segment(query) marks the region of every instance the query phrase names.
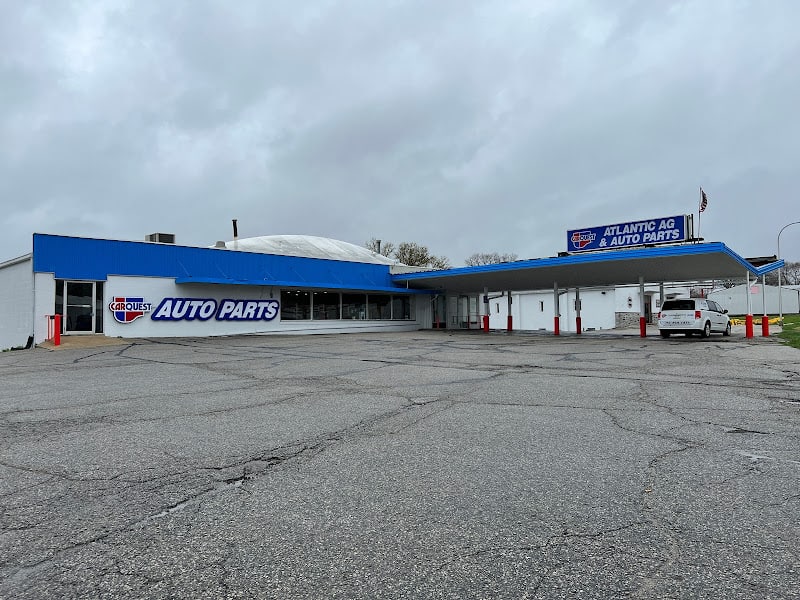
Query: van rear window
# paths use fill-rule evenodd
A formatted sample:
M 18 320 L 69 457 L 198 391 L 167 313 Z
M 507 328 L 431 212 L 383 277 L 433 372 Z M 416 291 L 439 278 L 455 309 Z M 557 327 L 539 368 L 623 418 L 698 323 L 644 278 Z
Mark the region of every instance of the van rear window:
M 695 304 L 694 300 L 688 299 L 683 300 L 669 300 L 665 301 L 661 309 L 662 311 L 671 310 L 695 310 Z

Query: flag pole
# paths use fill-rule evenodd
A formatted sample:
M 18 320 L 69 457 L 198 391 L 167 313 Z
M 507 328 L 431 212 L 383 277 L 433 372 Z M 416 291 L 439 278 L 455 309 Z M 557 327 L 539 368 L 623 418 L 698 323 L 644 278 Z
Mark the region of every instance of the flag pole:
M 699 210 L 698 211 L 698 224 L 696 237 L 699 239 L 700 237 L 700 216 L 702 211 L 701 206 L 702 208 L 702 186 L 700 186 L 700 201 L 698 205 Z

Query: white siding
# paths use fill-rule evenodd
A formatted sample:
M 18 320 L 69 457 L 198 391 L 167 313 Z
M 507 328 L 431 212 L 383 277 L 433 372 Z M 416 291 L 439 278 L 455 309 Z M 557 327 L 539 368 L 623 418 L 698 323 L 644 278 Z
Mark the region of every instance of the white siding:
M 580 289 L 582 330 L 601 330 L 616 328 L 616 313 L 629 313 L 637 324 L 640 307 L 640 293 L 639 286 L 622 286 L 618 287 Z M 554 290 L 512 292 L 512 325 L 514 330 L 528 331 L 543 330 L 552 331 L 554 327 Z M 575 288 L 559 291 L 559 327 L 562 332 L 576 332 Z M 490 299 L 490 329 L 507 329 L 507 296 Z M 651 311 L 655 318 L 660 306 L 658 285 L 649 284 L 645 286 L 645 297 L 649 299 Z M 667 285 L 664 294 L 688 295 L 689 287 Z M 490 296 L 498 294 L 494 292 Z
M 33 334 L 32 312 L 33 294 L 32 258 L 28 257 L 19 260 L 9 261 L 0 268 L 0 351 L 13 347 L 25 346 L 29 336 Z
M 41 344 L 47 338 L 47 319 L 48 315 L 53 315 L 55 310 L 55 279 L 53 273 L 34 273 L 34 282 L 35 286 L 34 291 L 33 308 L 35 344 Z
M 717 290 L 708 294 L 708 298 L 718 303 L 732 315 L 747 315 L 747 285 L 740 285 L 727 289 Z M 793 289 L 782 288 L 782 310 L 784 314 L 793 314 L 800 313 L 800 295 L 797 290 Z M 751 303 L 752 315 L 763 315 L 763 304 L 762 283 L 751 283 Z M 766 286 L 766 303 L 767 313 L 771 315 L 777 315 L 779 311 L 778 286 Z
M 554 294 L 552 290 L 512 292 L 512 330 L 527 331 L 546 330 L 551 332 L 554 328 Z M 615 323 L 614 316 L 614 291 L 610 288 L 604 289 L 580 290 L 582 329 L 612 329 Z M 576 331 L 575 289 L 560 290 L 559 303 L 559 327 L 561 331 Z M 490 300 L 490 329 L 506 329 L 508 298 L 504 296 Z

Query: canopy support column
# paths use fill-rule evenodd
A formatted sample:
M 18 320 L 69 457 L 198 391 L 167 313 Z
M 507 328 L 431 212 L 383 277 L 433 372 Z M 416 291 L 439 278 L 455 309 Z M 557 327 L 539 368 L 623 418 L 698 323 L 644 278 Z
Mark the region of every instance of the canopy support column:
M 487 333 L 489 332 L 489 317 L 490 313 L 489 292 L 487 287 L 484 287 L 483 298 L 484 313 L 483 318 L 483 331 Z
M 559 319 L 560 315 L 559 308 L 559 291 L 557 282 L 554 282 L 554 335 L 559 337 L 560 333 L 560 328 Z
M 769 320 L 767 312 L 766 301 L 766 295 L 767 291 L 765 275 L 762 275 L 762 305 L 763 309 L 762 322 L 762 337 L 769 337 Z
M 507 292 L 507 332 L 512 332 L 513 328 L 512 323 L 512 297 L 511 292 L 509 289 Z
M 745 321 L 746 331 L 746 338 L 752 338 L 754 334 L 753 329 L 752 301 L 751 297 L 750 280 L 750 273 L 748 270 L 746 273 L 746 286 L 747 308 L 746 323 Z
M 640 337 L 646 337 L 646 319 L 645 300 L 646 300 L 644 292 L 644 279 L 641 275 L 639 278 L 640 312 L 640 316 L 639 320 L 640 324 Z

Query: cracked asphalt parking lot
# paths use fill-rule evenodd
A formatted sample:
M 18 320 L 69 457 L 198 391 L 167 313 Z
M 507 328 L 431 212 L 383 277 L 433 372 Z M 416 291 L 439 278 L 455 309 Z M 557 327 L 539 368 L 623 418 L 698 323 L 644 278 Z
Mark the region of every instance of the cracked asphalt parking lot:
M 102 348 L 2 353 L 0 363 L 0 598 L 800 598 L 800 352 L 771 339 L 595 336 L 493 335 L 424 331 L 412 333 L 148 340 Z

